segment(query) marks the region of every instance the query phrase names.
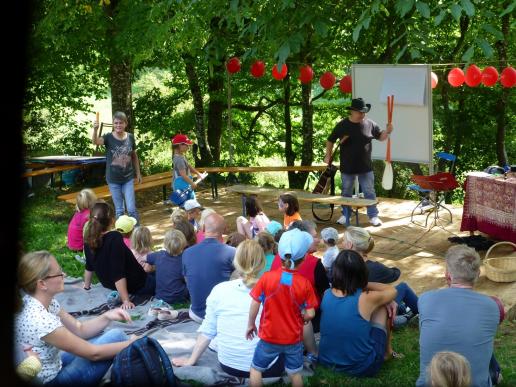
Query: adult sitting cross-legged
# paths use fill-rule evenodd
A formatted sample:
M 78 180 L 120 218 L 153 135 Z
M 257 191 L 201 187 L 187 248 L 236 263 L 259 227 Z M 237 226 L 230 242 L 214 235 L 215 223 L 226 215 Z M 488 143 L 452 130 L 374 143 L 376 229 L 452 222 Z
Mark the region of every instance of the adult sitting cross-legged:
M 205 316 L 206 304 L 206 300 L 214 286 L 224 281 L 228 281 L 234 269 L 233 262 L 236 249 L 223 243 L 223 233 L 226 227 L 225 218 L 215 212 L 205 218 L 204 228 L 205 238 L 201 243 L 192 246 L 185 250 L 182 257 L 183 267 L 183 272 L 191 300 L 191 304 L 189 312 L 190 318 L 200 324 Z
M 421 295 L 418 302 L 419 312 L 420 340 L 420 374 L 416 386 L 427 386 L 427 369 L 434 355 L 441 351 L 453 351 L 462 355 L 470 362 L 472 374 L 472 386 L 491 386 L 498 383 L 501 375 L 499 366 L 493 354 L 494 338 L 497 330 L 497 326 L 501 319 L 501 310 L 494 299 L 473 290 L 474 285 L 480 274 L 480 257 L 475 250 L 466 246 L 461 245 L 450 247 L 445 255 L 446 269 L 445 275 L 448 288 L 428 291 Z

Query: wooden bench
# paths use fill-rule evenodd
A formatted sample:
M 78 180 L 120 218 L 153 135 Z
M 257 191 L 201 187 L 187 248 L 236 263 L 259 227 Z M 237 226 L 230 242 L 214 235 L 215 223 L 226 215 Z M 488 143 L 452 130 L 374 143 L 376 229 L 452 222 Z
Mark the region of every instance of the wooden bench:
M 163 190 L 163 200 L 165 201 L 167 198 L 167 186 L 170 186 L 171 182 L 171 172 L 162 172 L 164 173 L 153 174 L 155 175 L 143 176 L 141 184 L 135 184 L 134 187 L 135 192 L 149 188 L 161 186 Z M 107 198 L 111 196 L 108 185 L 104 185 L 99 187 L 91 188 L 96 195 L 98 199 L 103 199 Z M 58 196 L 57 198 L 72 204 L 75 204 L 76 198 L 78 192 L 73 192 Z
M 358 209 L 361 208 L 377 204 L 377 200 L 358 198 L 353 198 L 333 195 L 317 194 L 311 193 L 303 190 L 283 189 L 260 187 L 249 185 L 235 185 L 226 188 L 228 191 L 242 194 L 242 204 L 243 214 L 245 217 L 245 201 L 247 195 L 256 195 L 277 197 L 281 194 L 286 193 L 292 193 L 297 197 L 299 201 L 314 203 L 318 203 L 326 205 L 350 206 L 356 217 L 356 224 L 359 225 L 358 214 Z M 349 219 L 347 219 L 347 225 L 349 225 Z M 333 213 L 333 207 L 330 212 Z

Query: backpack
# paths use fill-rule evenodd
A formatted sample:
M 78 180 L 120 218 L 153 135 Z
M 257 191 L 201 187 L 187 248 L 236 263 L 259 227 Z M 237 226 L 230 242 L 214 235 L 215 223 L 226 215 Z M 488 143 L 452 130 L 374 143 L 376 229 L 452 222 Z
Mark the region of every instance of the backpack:
M 190 195 L 193 190 L 191 186 L 183 190 L 174 190 L 169 197 L 169 200 L 173 203 L 181 207 L 183 206 L 186 201 L 190 198 Z
M 135 341 L 118 353 L 114 359 L 111 374 L 111 380 L 114 386 L 178 386 L 169 357 L 156 339 L 144 336 Z

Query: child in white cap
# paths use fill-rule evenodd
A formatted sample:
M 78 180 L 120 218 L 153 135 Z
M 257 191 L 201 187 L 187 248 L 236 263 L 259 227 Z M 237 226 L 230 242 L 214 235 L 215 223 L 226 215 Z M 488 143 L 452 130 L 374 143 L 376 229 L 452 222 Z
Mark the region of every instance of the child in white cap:
M 255 320 L 262 302 L 263 306 L 258 334 L 260 340 L 256 347 L 250 370 L 250 385 L 262 385 L 262 372 L 269 368 L 274 359 L 281 354 L 284 354 L 285 368 L 291 379 L 292 385 L 303 385 L 303 380 L 300 372 L 303 368 L 303 330 L 304 322 L 310 321 L 315 315 L 315 309 L 318 305 L 317 298 L 309 281 L 298 273 L 297 269 L 303 261 L 306 254 L 313 241 L 313 237 L 309 233 L 296 229 L 283 233 L 279 242 L 278 252 L 282 262 L 282 269 L 265 272 L 250 293 L 252 298 L 246 335 L 247 339 L 252 339 L 257 332 Z
M 337 243 L 339 238 L 338 231 L 332 227 L 328 227 L 321 230 L 321 238 L 326 246 L 326 250 L 323 255 L 322 262 L 323 265 L 326 270 L 329 279 L 331 282 L 331 271 L 332 265 L 336 258 L 339 253 L 339 248 L 337 247 Z
M 199 202 L 195 199 L 189 199 L 191 200 L 187 200 L 184 204 L 184 210 L 186 211 L 187 215 L 187 220 L 193 225 L 195 233 L 196 232 L 198 232 L 200 228 L 198 221 L 200 220 L 201 213 L 204 209 Z

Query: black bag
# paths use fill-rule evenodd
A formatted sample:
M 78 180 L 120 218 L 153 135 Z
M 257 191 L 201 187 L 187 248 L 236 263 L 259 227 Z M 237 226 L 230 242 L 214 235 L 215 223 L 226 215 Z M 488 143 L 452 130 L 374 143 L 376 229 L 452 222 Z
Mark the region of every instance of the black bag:
M 149 337 L 142 337 L 134 342 L 117 354 L 114 360 L 111 373 L 111 379 L 113 386 L 177 386 L 177 382 L 173 372 L 172 366 L 167 354 L 156 339 Z

